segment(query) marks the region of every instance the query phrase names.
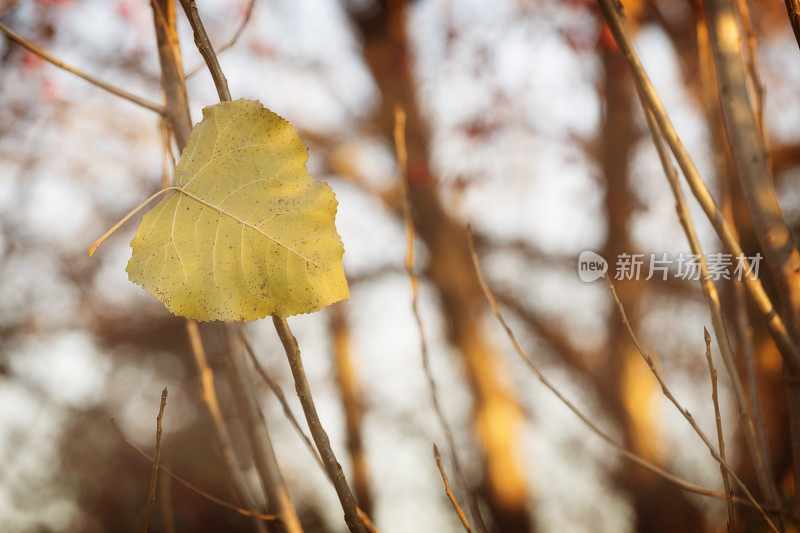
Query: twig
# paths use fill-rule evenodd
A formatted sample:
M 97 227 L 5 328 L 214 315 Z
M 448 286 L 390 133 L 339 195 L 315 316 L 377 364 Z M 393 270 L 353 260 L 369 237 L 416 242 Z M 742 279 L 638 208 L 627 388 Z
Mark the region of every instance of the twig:
M 549 390 L 597 436 L 621 455 L 649 471 L 672 483 L 683 490 L 708 497 L 724 500 L 725 494 L 695 485 L 672 474 L 618 444 L 606 433 L 595 424 L 590 417 L 581 411 L 550 382 L 522 347 L 510 327 L 505 320 L 493 294 L 486 283 L 479 260 L 475 252 L 470 230 L 470 242 L 472 260 L 483 292 L 489 302 L 496 317 L 522 360 L 546 388 Z M 733 501 L 738 504 L 762 508 L 788 515 L 792 514 L 786 511 L 762 505 L 758 503 L 754 504 L 747 499 L 735 497 Z
M 748 77 L 751 83 L 754 95 L 753 104 L 753 112 L 757 125 L 759 135 L 767 157 L 769 157 L 769 148 L 764 119 L 764 103 L 765 89 L 758 72 L 758 46 L 746 0 L 735 0 L 734 4 L 737 15 L 746 39 L 746 45 L 747 52 L 745 56 L 745 63 Z
M 176 26 L 175 0 L 151 0 L 159 61 L 161 74 L 161 84 L 164 96 L 165 106 L 164 116 L 168 119 L 179 153 L 185 148 L 192 126 L 179 41 Z
M 716 426 L 718 440 L 719 454 L 723 461 L 726 461 L 726 457 L 719 402 L 718 398 L 717 377 L 717 373 L 713 363 L 711 352 L 711 338 L 708 330 L 704 327 L 704 339 L 706 347 L 706 355 L 712 388 L 712 401 L 714 406 Z M 734 514 L 733 504 L 731 498 L 731 489 L 729 476 L 724 467 L 720 464 L 720 468 L 726 499 L 727 521 L 727 530 L 732 533 L 735 529 Z
M 681 189 L 678 175 L 669 158 L 663 139 L 663 134 L 649 109 L 644 107 L 648 128 L 675 201 L 675 207 L 680 223 L 693 254 L 698 255 L 700 267 L 700 285 L 710 313 L 714 332 L 717 339 L 723 361 L 730 379 L 744 435 L 761 489 L 765 493 L 770 504 L 778 506 L 777 489 L 771 476 L 766 454 L 756 433 L 752 415 L 747 400 L 730 343 L 726 324 L 723 317 L 719 294 L 709 274 L 708 265 L 694 227 L 690 213 Z M 624 311 L 607 274 L 606 278 L 624 319 Z M 715 452 L 708 439 L 701 435 L 713 456 Z M 636 345 L 643 357 L 648 358 L 635 339 Z M 632 338 L 634 334 L 629 324 L 624 320 Z M 640 91 L 640 100 L 645 104 Z
M 159 410 L 157 417 L 156 428 L 156 441 L 154 454 L 152 462 L 152 469 L 148 496 L 144 513 L 142 528 L 143 533 L 147 533 L 148 529 L 150 513 L 153 504 L 155 500 L 159 470 L 159 462 L 161 449 L 162 433 L 162 422 L 168 394 L 166 386 L 161 392 L 161 398 Z
M 622 12 L 618 10 L 618 3 L 613 0 L 598 0 L 605 20 L 626 60 L 637 84 L 642 97 L 651 111 L 684 176 L 692 191 L 726 249 L 739 259 L 739 263 L 745 273 L 745 284 L 750 295 L 757 307 L 784 359 L 795 368 L 800 368 L 800 352 L 787 330 L 786 326 L 765 291 L 759 279 L 755 277 L 733 232 L 699 174 L 693 162 L 677 134 L 658 95 L 643 68 L 630 40 Z
M 238 331 L 245 347 L 256 370 L 282 405 L 282 409 L 285 415 L 302 440 L 305 442 L 307 448 L 328 480 L 333 483 L 328 471 L 311 439 L 307 436 L 294 415 L 280 386 L 272 379 L 258 360 L 250 342 L 245 333 L 243 327 L 239 325 Z M 372 522 L 367 513 L 358 506 L 357 511 L 369 533 L 377 533 L 377 529 Z
M 458 503 L 452 491 L 445 471 L 442 463 L 440 454 L 436 444 L 433 444 L 433 452 L 444 486 L 446 494 L 466 531 L 469 533 L 472 531 L 466 517 Z
M 184 478 L 176 474 L 168 466 L 162 466 L 160 470 L 189 490 L 214 503 L 235 511 L 241 515 L 264 521 L 280 521 L 279 516 L 254 512 L 240 507 L 232 503 L 217 497 L 199 488 Z M 117 424 L 115 419 L 112 417 L 111 422 L 121 441 L 133 451 L 152 464 L 154 458 L 126 438 Z
M 219 62 L 200 18 L 197 6 L 194 0 L 180 0 L 181 4 L 193 30 L 195 44 L 203 57 L 210 71 L 216 87 L 220 101 L 231 101 L 231 96 L 228 87 L 226 79 L 221 69 Z
M 258 404 L 239 336 L 232 332 L 232 325 L 225 323 L 219 323 L 220 344 L 221 344 L 227 377 L 236 407 L 242 422 L 261 484 L 271 510 L 277 510 L 280 515 L 288 533 L 301 533 L 302 529 L 287 490 L 278 465 L 264 416 Z
M 255 5 L 255 0 L 250 0 L 243 19 L 230 40 L 219 48 L 215 53 L 218 55 L 235 45 L 243 33 L 253 14 Z M 192 77 L 202 70 L 203 65 L 198 65 L 186 75 L 186 80 Z
M 460 485 L 469 502 L 470 513 L 477 527 L 481 530 L 485 530 L 476 499 L 470 490 L 464 475 L 453 434 L 442 409 L 437 386 L 430 363 L 430 356 L 424 327 L 419 309 L 418 292 L 419 281 L 415 271 L 415 242 L 416 234 L 408 188 L 407 177 L 407 154 L 405 134 L 406 113 L 398 103 L 395 109 L 395 119 L 394 138 L 397 162 L 399 170 L 398 179 L 402 193 L 402 201 L 406 238 L 406 252 L 404 266 L 410 282 L 412 301 L 412 310 L 420 338 L 422 364 L 428 385 L 432 404 L 440 425 L 445 435 L 454 469 Z
M 48 62 L 83 79 L 101 88 L 110 93 L 134 103 L 140 106 L 160 114 L 164 114 L 164 107 L 135 95 L 83 72 L 54 57 L 44 50 L 30 41 L 24 38 L 0 22 L 0 30 L 11 40 L 19 44 Z
M 273 323 L 285 350 L 294 379 L 296 391 L 301 404 L 310 430 L 329 476 L 333 484 L 345 515 L 345 520 L 351 532 L 365 532 L 365 527 L 359 516 L 355 500 L 345 478 L 341 467 L 332 449 L 329 438 L 319 419 L 304 369 L 298 344 L 287 323 L 285 318 L 273 316 Z
M 653 359 L 645 349 L 632 328 L 626 314 L 624 307 L 617 294 L 610 277 L 606 273 L 605 278 L 623 323 L 631 338 L 637 350 L 645 361 L 661 387 L 663 394 L 676 408 L 687 421 L 706 446 L 713 457 L 724 471 L 728 473 L 763 517 L 772 530 L 777 533 L 778 529 L 772 522 L 761 506 L 755 499 L 745 484 L 735 473 L 728 463 L 714 448 L 711 442 L 696 422 L 690 412 L 680 404 L 665 383 L 660 373 L 655 366 Z
M 747 75 L 742 59 L 740 36 L 734 20 L 733 8 L 729 0 L 705 0 L 711 46 L 716 68 L 720 107 L 724 120 L 725 130 L 743 193 L 758 241 L 767 261 L 792 337 L 797 341 L 800 337 L 800 254 L 791 231 L 779 205 L 759 127 L 758 119 L 751 110 L 747 85 Z M 800 368 L 784 368 L 789 418 L 789 429 L 794 471 L 795 486 L 800 486 L 800 388 L 798 380 Z M 768 486 L 767 497 L 773 504 L 779 501 L 777 488 Z M 795 504 L 800 506 L 800 499 Z
M 161 510 L 163 526 L 166 533 L 175 533 L 175 528 L 174 509 L 172 497 L 172 477 L 169 475 L 162 477 L 159 492 L 159 498 Z M 161 466 L 162 471 L 165 471 L 166 466 Z
M 196 321 L 187 319 L 185 323 L 194 360 L 200 379 L 202 399 L 212 421 L 218 446 L 220 450 L 235 493 L 239 500 L 254 514 L 258 507 L 238 464 L 227 424 L 221 411 L 214 383 L 214 374 L 207 361 L 200 334 L 198 325 Z M 264 526 L 258 522 L 253 523 L 260 533 L 266 533 Z
M 281 405 L 284 414 L 306 445 L 310 452 L 318 463 L 326 473 L 324 464 L 311 439 L 305 432 L 300 425 L 291 408 L 282 389 L 272 378 L 258 360 L 250 342 L 245 334 L 240 324 L 237 329 L 246 350 L 255 369 L 276 397 Z

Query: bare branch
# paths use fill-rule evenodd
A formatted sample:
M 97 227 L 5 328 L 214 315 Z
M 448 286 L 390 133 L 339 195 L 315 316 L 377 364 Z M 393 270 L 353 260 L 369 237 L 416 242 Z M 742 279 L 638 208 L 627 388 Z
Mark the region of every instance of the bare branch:
M 698 255 L 700 266 L 700 284 L 710 312 L 713 328 L 732 387 L 744 435 L 760 486 L 770 504 L 777 506 L 779 502 L 775 483 L 771 475 L 766 452 L 757 436 L 750 407 L 747 402 L 730 342 L 718 292 L 709 274 L 707 261 L 697 236 L 687 204 L 680 186 L 679 177 L 669 158 L 668 153 L 663 141 L 663 134 L 639 92 L 651 136 L 658 153 L 659 159 L 670 186 L 675 202 L 676 213 L 693 254 Z M 622 306 L 618 300 L 608 277 L 606 276 L 614 296 L 623 315 Z M 701 436 L 714 456 L 713 448 L 705 437 Z M 632 329 L 626 320 L 626 326 L 633 337 Z M 643 356 L 647 359 L 644 352 L 640 349 Z M 635 341 L 637 348 L 641 346 Z
M 168 466 L 162 466 L 160 470 L 189 490 L 214 503 L 235 511 L 241 515 L 265 521 L 280 521 L 279 516 L 253 512 L 217 497 L 199 488 L 184 478 L 176 474 Z M 153 457 L 149 455 L 140 448 L 126 438 L 118 426 L 115 419 L 111 418 L 111 422 L 121 441 L 133 451 L 147 461 L 153 463 Z
M 305 433 L 291 409 L 284 393 L 280 386 L 272 379 L 258 360 L 250 342 L 245 334 L 240 324 L 237 329 L 246 350 L 255 369 L 276 397 L 281 405 L 284 414 L 306 445 L 312 455 L 325 472 L 325 466 L 310 437 Z
M 717 373 L 713 363 L 711 352 L 711 338 L 708 330 L 704 328 L 704 338 L 706 346 L 706 355 L 712 388 L 712 401 L 714 406 L 715 414 L 716 427 L 718 439 L 719 454 L 724 462 L 726 457 L 720 410 L 717 387 Z M 733 504 L 731 498 L 731 489 L 729 476 L 724 467 L 720 464 L 720 468 L 726 499 L 727 521 L 727 529 L 730 533 L 735 530 L 735 521 Z
M 255 0 L 250 0 L 246 9 L 244 17 L 236 31 L 228 42 L 221 46 L 216 52 L 217 56 L 233 46 L 234 46 L 241 36 L 252 17 L 255 5 Z M 202 64 L 192 69 L 186 76 L 186 80 L 192 77 L 202 70 L 203 66 Z
M 161 398 L 159 410 L 157 417 L 156 428 L 156 441 L 154 454 L 152 462 L 152 469 L 148 497 L 144 513 L 142 529 L 143 533 L 147 533 L 151 509 L 155 500 L 159 470 L 159 462 L 161 450 L 162 434 L 163 430 L 162 426 L 162 422 L 168 394 L 167 387 L 164 387 L 161 394 Z
M 624 307 L 617 294 L 610 277 L 606 274 L 605 278 L 623 323 L 629 334 L 637 350 L 645 361 L 661 388 L 664 395 L 687 421 L 706 446 L 712 456 L 739 486 L 756 509 L 760 512 L 767 523 L 774 532 L 778 533 L 778 529 L 769 518 L 761 506 L 754 498 L 745 484 L 735 473 L 732 468 L 721 456 L 713 446 L 709 439 L 698 425 L 689 411 L 679 403 L 664 381 L 656 367 L 652 358 L 642 345 L 629 322 Z
M 463 526 L 468 533 L 472 531 L 467 520 L 452 491 L 445 471 L 442 463 L 440 453 L 435 443 L 433 446 L 433 451 L 435 460 L 444 484 L 446 494 L 457 514 Z
M 11 40 L 19 44 L 48 62 L 93 84 L 116 96 L 120 97 L 159 114 L 164 114 L 164 107 L 135 95 L 83 72 L 54 57 L 38 46 L 13 31 L 0 22 L 0 30 Z
M 496 318 L 503 328 L 518 354 L 523 361 L 545 387 L 549 390 L 589 428 L 589 430 L 620 454 L 634 463 L 672 483 L 683 490 L 715 499 L 725 500 L 725 494 L 693 484 L 670 473 L 618 444 L 606 433 L 595 424 L 590 417 L 582 412 L 554 386 L 541 371 L 520 344 L 510 327 L 505 320 L 494 297 L 485 280 L 472 240 L 470 238 L 471 251 L 473 263 L 483 291 L 493 310 Z M 753 503 L 747 499 L 734 497 L 733 501 L 738 504 L 742 504 L 755 507 Z M 791 514 L 782 510 L 758 504 L 761 508 L 786 514 Z
M 415 259 L 415 229 L 409 195 L 407 179 L 407 156 L 405 136 L 406 113 L 398 104 L 395 110 L 395 124 L 394 137 L 399 174 L 398 178 L 401 185 L 406 236 L 406 245 L 405 268 L 410 281 L 412 297 L 412 310 L 420 337 L 422 364 L 427 381 L 433 407 L 446 438 L 454 468 L 460 484 L 468 499 L 470 512 L 477 528 L 481 530 L 485 530 L 477 501 L 465 479 L 458 454 L 456 443 L 440 403 L 438 390 L 430 363 L 430 356 L 423 324 L 419 310 L 418 297 L 418 289 L 419 281 L 414 269 Z
M 757 307 L 784 359 L 795 368 L 800 368 L 800 353 L 785 324 L 764 289 L 759 279 L 754 276 L 732 229 L 725 219 L 723 213 L 714 200 L 677 134 L 658 95 L 643 68 L 630 40 L 624 20 L 624 16 L 615 0 L 598 0 L 605 20 L 626 60 L 637 84 L 642 97 L 651 111 L 684 176 L 692 191 L 726 249 L 739 259 L 739 263 L 745 273 L 745 284 L 750 295 Z
M 211 419 L 219 449 L 221 453 L 236 496 L 248 509 L 253 514 L 258 507 L 241 470 L 237 461 L 228 427 L 221 411 L 214 383 L 214 374 L 207 361 L 197 321 L 187 319 L 185 323 L 195 364 L 200 378 L 201 394 L 206 409 Z M 254 524 L 260 533 L 266 533 L 265 527 L 257 522 Z
M 228 323 L 219 323 L 220 343 L 222 347 L 226 373 L 236 408 L 240 416 L 261 485 L 268 502 L 269 510 L 279 512 L 288 533 L 301 533 L 302 529 L 287 490 L 279 468 L 265 419 L 258 404 L 239 336 L 232 331 L 232 325 Z
M 278 399 L 282 406 L 283 412 L 300 437 L 306 444 L 306 446 L 323 472 L 331 483 L 333 482 L 314 444 L 301 427 L 297 419 L 294 415 L 280 386 L 272 379 L 258 360 L 250 342 L 245 333 L 241 325 L 238 329 L 242 341 L 256 370 L 268 386 Z M 366 512 L 359 507 L 357 511 L 369 533 L 377 533 L 377 530 Z
M 226 79 L 220 67 L 219 62 L 200 18 L 197 6 L 194 0 L 180 0 L 181 4 L 193 30 L 195 43 L 206 63 L 214 81 L 219 97 L 220 101 L 231 101 L 231 96 L 228 87 Z
M 181 51 L 176 28 L 175 4 L 173 0 L 151 0 L 161 74 L 161 81 L 165 102 L 164 116 L 168 119 L 170 128 L 173 133 L 178 150 L 182 151 L 187 142 L 192 127 L 182 63 Z
M 303 408 L 307 423 L 329 476 L 333 484 L 345 515 L 345 520 L 352 533 L 362 533 L 367 530 L 358 513 L 356 502 L 348 485 L 340 465 L 332 449 L 329 438 L 320 421 L 305 373 L 298 344 L 288 325 L 285 318 L 273 316 L 273 323 L 283 345 L 291 368 L 298 397 Z

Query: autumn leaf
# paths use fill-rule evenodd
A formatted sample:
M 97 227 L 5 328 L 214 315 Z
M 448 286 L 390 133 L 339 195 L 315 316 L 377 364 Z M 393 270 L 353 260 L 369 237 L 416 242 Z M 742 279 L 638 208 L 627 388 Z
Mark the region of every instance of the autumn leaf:
M 312 179 L 306 168 L 307 150 L 290 124 L 255 101 L 241 100 L 205 107 L 202 121 L 195 126 L 176 168 L 175 183 L 155 207 L 145 215 L 131 244 L 133 253 L 126 269 L 130 279 L 158 298 L 174 314 L 203 321 L 228 319 L 246 321 L 271 315 L 284 316 L 313 312 L 350 295 L 342 266 L 343 246 L 334 224 L 337 202 L 329 185 Z

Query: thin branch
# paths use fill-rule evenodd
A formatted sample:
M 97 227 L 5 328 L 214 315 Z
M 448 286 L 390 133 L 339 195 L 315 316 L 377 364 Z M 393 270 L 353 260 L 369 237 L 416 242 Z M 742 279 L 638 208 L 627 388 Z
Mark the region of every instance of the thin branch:
M 226 373 L 236 408 L 240 416 L 261 485 L 268 502 L 268 510 L 273 512 L 277 510 L 280 515 L 288 533 L 301 533 L 302 529 L 280 471 L 265 419 L 258 403 L 239 336 L 232 331 L 232 324 L 219 322 L 218 327 Z
M 254 514 L 258 507 L 250 490 L 236 458 L 230 433 L 224 417 L 221 411 L 214 383 L 214 374 L 207 361 L 200 334 L 199 327 L 196 321 L 187 319 L 185 323 L 195 364 L 200 378 L 201 394 L 204 404 L 212 422 L 217 442 L 235 493 L 239 500 Z M 259 533 L 266 533 L 264 525 L 259 522 L 254 523 Z
M 255 5 L 255 0 L 250 0 L 246 10 L 244 18 L 230 40 L 219 48 L 215 53 L 218 55 L 235 45 L 243 33 L 253 14 Z M 203 65 L 198 65 L 186 75 L 186 80 L 192 77 L 202 70 Z
M 212 502 L 232 510 L 244 516 L 250 517 L 262 521 L 281 521 L 278 516 L 254 512 L 240 507 L 232 503 L 217 497 L 201 489 L 184 478 L 176 474 L 168 466 L 162 466 L 160 470 L 192 492 Z M 125 437 L 113 417 L 111 422 L 121 441 L 133 451 L 147 461 L 153 463 L 153 457 L 148 454 Z
M 724 214 L 717 205 L 676 132 L 656 91 L 644 70 L 631 42 L 621 9 L 615 0 L 598 0 L 605 20 L 629 66 L 642 96 L 653 115 L 682 172 L 694 195 L 727 250 L 739 259 L 739 264 L 745 273 L 745 284 L 750 295 L 757 307 L 784 359 L 795 368 L 800 368 L 800 352 L 787 330 L 786 326 L 765 291 L 760 281 L 754 274 L 732 229 L 724 218 Z
M 165 109 L 164 116 L 168 119 L 179 153 L 185 148 L 192 126 L 182 62 L 180 45 L 176 27 L 176 12 L 174 0 L 151 0 L 161 76 L 161 82 L 165 103 Z
M 412 309 L 420 338 L 422 365 L 427 381 L 433 407 L 446 438 L 453 466 L 460 485 L 468 499 L 469 503 L 470 514 L 478 529 L 485 530 L 476 499 L 470 490 L 465 478 L 452 431 L 447 421 L 440 403 L 438 390 L 430 363 L 430 355 L 425 332 L 419 309 L 418 292 L 419 281 L 414 269 L 415 263 L 415 241 L 416 235 L 407 182 L 407 154 L 405 134 L 406 113 L 398 103 L 395 109 L 395 121 L 394 138 L 399 175 L 398 179 L 401 186 L 406 239 L 405 269 L 411 285 Z
M 735 473 L 732 468 L 718 452 L 687 409 L 681 405 L 666 384 L 654 363 L 653 359 L 645 349 L 635 333 L 628 319 L 622 303 L 617 294 L 610 277 L 606 273 L 605 278 L 623 323 L 631 338 L 637 350 L 645 361 L 661 388 L 664 395 L 687 421 L 706 446 L 712 456 L 737 484 L 756 509 L 760 512 L 767 523 L 773 531 L 778 532 L 777 528 L 743 482 Z
M 308 448 L 314 458 L 327 474 L 324 464 L 310 437 L 305 433 L 291 409 L 284 393 L 282 389 L 266 371 L 257 358 L 249 340 L 245 334 L 241 325 L 238 325 L 237 330 L 245 348 L 255 369 L 276 397 L 281 405 L 284 414 Z
M 753 105 L 753 112 L 762 144 L 768 156 L 769 149 L 768 140 L 765 128 L 764 113 L 764 106 L 765 88 L 758 73 L 758 45 L 748 7 L 747 0 L 735 0 L 733 4 L 744 34 L 747 52 L 744 57 L 747 74 L 749 80 L 754 94 Z
M 162 390 L 160 405 L 156 423 L 156 441 L 154 454 L 152 462 L 152 469 L 148 496 L 144 513 L 142 528 L 143 533 L 147 533 L 148 529 L 150 514 L 152 506 L 155 500 L 159 470 L 159 464 L 161 449 L 163 427 L 162 429 L 162 422 L 168 394 L 167 387 Z
M 649 109 L 644 107 L 647 124 L 661 164 L 671 189 L 675 202 L 675 208 L 682 228 L 693 254 L 698 255 L 700 267 L 700 285 L 708 306 L 714 331 L 725 367 L 731 381 L 735 400 L 746 442 L 760 486 L 770 504 L 778 506 L 777 490 L 771 475 L 766 453 L 756 433 L 751 411 L 746 398 L 733 351 L 731 347 L 726 324 L 723 317 L 719 294 L 709 274 L 707 261 L 697 236 L 687 204 L 680 186 L 679 177 L 669 158 L 669 155 L 663 141 L 663 134 Z M 711 451 L 714 456 L 713 447 L 705 437 L 701 436 Z M 607 275 L 606 277 L 616 299 L 615 293 Z M 640 98 L 642 105 L 646 105 L 640 91 Z M 617 299 L 618 306 L 622 312 L 622 304 Z M 633 337 L 632 329 L 626 322 L 629 331 Z M 642 356 L 647 358 L 641 349 Z
M 164 477 L 162 477 L 159 490 L 159 498 L 162 517 L 163 526 L 166 533 L 175 533 L 175 526 L 174 509 L 172 497 L 172 477 L 168 475 Z M 164 471 L 166 467 L 162 465 L 161 469 Z
M 723 461 L 726 461 L 726 457 L 720 409 L 718 397 L 717 377 L 717 373 L 713 363 L 711 352 L 711 338 L 708 330 L 704 327 L 704 339 L 706 347 L 706 355 L 712 388 L 712 401 L 714 406 L 716 426 L 718 440 L 719 454 Z M 731 497 L 731 489 L 729 476 L 724 467 L 720 464 L 720 468 L 726 499 L 727 521 L 727 530 L 732 533 L 735 529 L 735 520 L 733 504 Z
M 332 449 L 329 438 L 319 419 L 304 369 L 298 344 L 288 325 L 285 318 L 273 316 L 273 323 L 284 347 L 294 379 L 296 391 L 301 404 L 310 430 L 329 476 L 333 484 L 342 507 L 347 525 L 351 532 L 356 533 L 366 532 L 366 528 L 359 515 L 355 500 L 345 478 L 341 467 Z
M 333 484 L 333 480 L 330 476 L 316 448 L 311 440 L 305 433 L 291 409 L 284 393 L 282 389 L 266 371 L 257 358 L 251 344 L 244 331 L 243 327 L 239 324 L 238 331 L 242 341 L 256 370 L 265 382 L 281 404 L 283 412 L 292 426 L 306 445 L 307 448 L 328 480 Z M 368 515 L 358 506 L 357 511 L 369 533 L 377 533 L 377 530 Z
M 452 491 L 445 471 L 442 463 L 440 453 L 435 443 L 433 446 L 433 452 L 444 486 L 446 494 L 466 531 L 469 533 L 472 531 L 465 515 L 458 503 Z
M 17 43 L 48 62 L 93 84 L 116 96 L 120 97 L 159 114 L 164 114 L 164 107 L 135 95 L 83 72 L 54 57 L 44 50 L 30 41 L 24 38 L 0 22 L 0 31 L 4 33 L 9 39 Z
M 230 101 L 231 97 L 226 79 L 220 67 L 219 62 L 200 18 L 197 6 L 194 0 L 180 0 L 181 4 L 193 30 L 195 43 L 206 63 L 214 81 L 219 97 L 220 101 Z
M 682 489 L 693 493 L 725 501 L 725 494 L 693 484 L 674 475 L 616 443 L 612 438 L 595 424 L 590 417 L 582 412 L 565 396 L 555 386 L 541 371 L 536 364 L 522 347 L 510 327 L 505 320 L 493 294 L 486 283 L 480 263 L 474 248 L 470 233 L 471 257 L 483 292 L 489 302 L 496 317 L 522 360 L 545 387 L 549 390 L 596 435 L 618 453 L 636 464 Z M 738 504 L 756 507 L 752 502 L 744 498 L 734 497 L 733 501 Z M 790 515 L 787 511 L 758 504 L 761 508 L 780 513 Z
M 731 148 L 731 152 L 756 235 L 769 267 L 791 334 L 796 342 L 800 338 L 800 253 L 779 204 L 772 180 L 766 149 L 763 144 L 758 119 L 751 107 L 747 84 L 747 73 L 742 60 L 741 40 L 734 18 L 733 8 L 729 0 L 705 0 L 704 5 L 708 20 L 709 36 L 716 70 L 720 108 L 724 119 L 724 129 Z M 800 369 L 784 367 L 789 415 L 789 431 L 793 461 L 795 486 L 800 486 L 800 388 L 798 378 Z M 773 503 L 778 502 L 778 490 L 769 486 L 768 499 Z M 800 500 L 795 502 L 800 507 Z

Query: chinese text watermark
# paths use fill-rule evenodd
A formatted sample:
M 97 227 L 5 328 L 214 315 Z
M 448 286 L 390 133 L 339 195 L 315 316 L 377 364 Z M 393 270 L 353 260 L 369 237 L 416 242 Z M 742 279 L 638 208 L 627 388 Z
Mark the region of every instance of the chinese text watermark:
M 681 253 L 671 256 L 666 253 L 621 253 L 616 258 L 613 271 L 608 274 L 615 280 L 647 280 L 656 279 L 666 281 L 669 277 L 679 279 L 695 281 L 701 279 L 702 273 L 700 255 Z M 750 256 L 743 254 L 737 255 L 717 252 L 706 255 L 707 271 L 706 278 L 714 281 L 735 279 L 742 280 L 746 277 L 758 278 L 760 264 L 762 257 L 760 253 Z M 605 258 L 595 252 L 588 250 L 581 253 L 578 260 L 578 273 L 581 281 L 590 282 L 603 277 L 609 270 L 609 265 Z

